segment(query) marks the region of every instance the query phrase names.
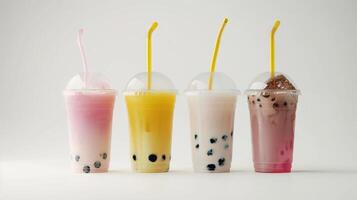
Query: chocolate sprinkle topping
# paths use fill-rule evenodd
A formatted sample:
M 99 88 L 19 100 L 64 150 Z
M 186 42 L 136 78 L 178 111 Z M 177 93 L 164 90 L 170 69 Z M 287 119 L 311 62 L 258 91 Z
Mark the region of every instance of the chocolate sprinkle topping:
M 273 89 L 290 90 L 294 90 L 296 89 L 289 81 L 284 75 L 279 75 L 271 79 L 267 82 L 267 87 L 266 85 L 265 89 Z

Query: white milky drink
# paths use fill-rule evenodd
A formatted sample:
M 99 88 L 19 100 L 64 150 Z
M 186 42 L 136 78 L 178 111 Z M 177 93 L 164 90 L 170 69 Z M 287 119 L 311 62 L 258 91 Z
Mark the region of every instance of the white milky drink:
M 231 166 L 234 130 L 234 120 L 238 90 L 236 90 L 234 82 L 228 77 L 221 73 L 216 72 L 214 76 L 215 86 L 210 90 L 205 88 L 210 73 L 205 73 L 198 76 L 193 80 L 185 94 L 188 102 L 189 114 L 191 131 L 190 132 L 192 155 L 193 167 L 195 172 L 229 172 Z
M 194 171 L 199 172 L 229 172 L 231 167 L 234 126 L 234 119 L 236 103 L 237 98 L 235 94 L 224 92 L 201 92 L 203 93 L 187 94 L 188 103 L 190 116 L 191 134 L 192 158 Z

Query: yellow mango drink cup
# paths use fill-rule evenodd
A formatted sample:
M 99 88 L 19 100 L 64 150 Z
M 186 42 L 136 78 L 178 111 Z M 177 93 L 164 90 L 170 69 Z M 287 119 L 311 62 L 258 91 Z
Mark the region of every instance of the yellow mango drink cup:
M 145 172 L 149 173 L 156 172 L 167 172 L 169 168 L 171 156 L 171 149 L 172 127 L 173 117 L 176 95 L 176 91 L 171 80 L 161 73 L 151 71 L 151 32 L 157 27 L 157 23 L 154 23 L 150 29 L 148 35 L 148 72 L 143 72 L 138 74 L 131 78 L 127 85 L 126 90 L 124 94 L 128 112 L 128 117 L 130 129 L 130 144 L 132 169 L 137 172 Z

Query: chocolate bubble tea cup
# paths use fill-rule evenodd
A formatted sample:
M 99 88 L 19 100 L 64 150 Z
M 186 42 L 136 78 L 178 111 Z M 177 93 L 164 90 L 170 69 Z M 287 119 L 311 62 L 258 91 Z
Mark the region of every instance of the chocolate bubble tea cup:
M 124 92 L 125 99 L 127 107 L 130 130 L 130 154 L 132 169 L 136 172 L 145 172 L 149 173 L 160 172 L 168 172 L 171 158 L 171 148 L 172 128 L 176 94 L 177 93 L 173 84 L 169 78 L 160 73 L 151 71 L 151 34 L 157 26 L 156 21 L 149 30 L 148 37 L 148 71 L 136 75 L 130 79 Z
M 294 143 L 296 110 L 298 99 L 300 92 L 290 78 L 286 75 L 275 71 L 274 54 L 274 34 L 281 22 L 277 21 L 273 28 L 271 36 L 271 68 L 270 72 L 263 73 L 253 80 L 246 92 L 248 98 L 248 102 L 250 113 L 252 140 L 254 168 L 256 172 L 278 173 L 285 172 L 290 172 L 292 167 Z
M 69 131 L 69 137 L 71 164 L 73 171 L 80 173 L 88 173 L 107 172 L 109 167 L 110 155 L 111 139 L 112 123 L 113 109 L 115 101 L 116 92 L 104 78 L 98 74 L 88 72 L 85 55 L 83 49 L 81 39 L 84 30 L 80 30 L 79 35 L 79 44 L 82 56 L 84 69 L 84 73 L 73 77 L 67 85 L 66 89 L 63 91 L 66 106 Z

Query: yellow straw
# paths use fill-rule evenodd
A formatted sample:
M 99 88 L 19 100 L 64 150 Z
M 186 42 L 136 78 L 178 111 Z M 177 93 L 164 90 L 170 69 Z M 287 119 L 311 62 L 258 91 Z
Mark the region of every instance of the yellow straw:
M 216 42 L 212 59 L 211 63 L 210 72 L 210 76 L 208 85 L 208 89 L 210 90 L 212 89 L 213 75 L 215 71 L 216 65 L 216 61 L 220 45 L 220 43 L 221 37 L 225 27 L 228 22 L 228 20 L 229 19 L 225 18 L 222 25 L 221 26 L 218 34 L 216 40 Z
M 275 33 L 279 27 L 280 25 L 280 21 L 278 20 L 276 20 L 272 29 L 270 36 L 270 70 L 271 78 L 274 78 L 275 74 Z
M 152 75 L 152 45 L 151 38 L 153 31 L 157 28 L 158 24 L 157 22 L 153 22 L 153 23 L 148 31 L 147 36 L 147 69 L 148 73 L 147 82 L 147 89 L 150 90 L 151 88 L 151 87 L 152 79 L 151 81 Z

